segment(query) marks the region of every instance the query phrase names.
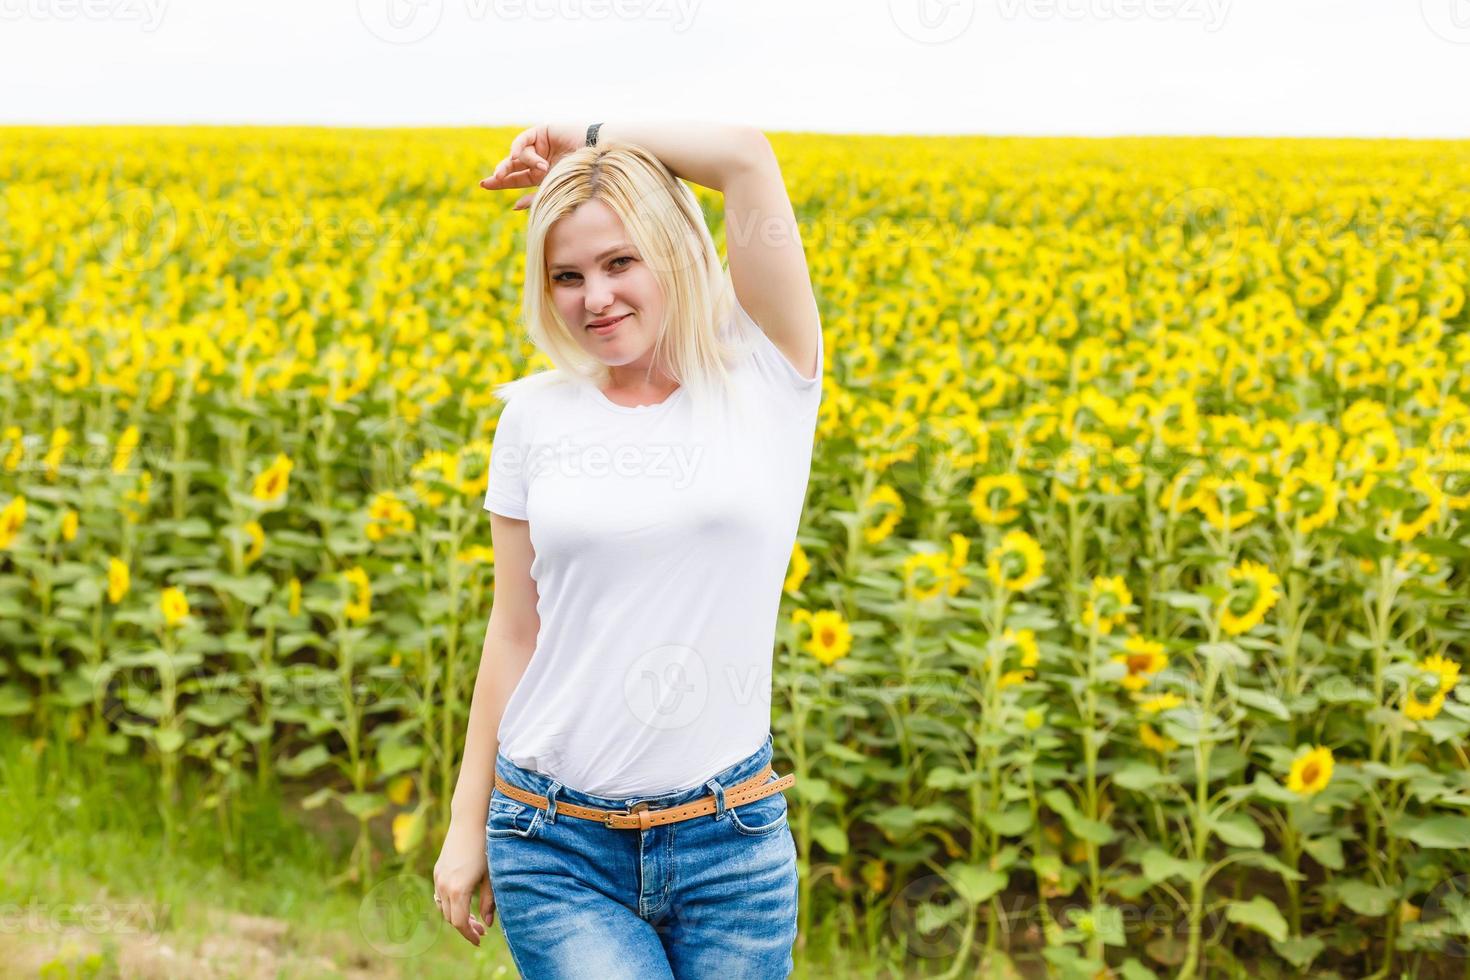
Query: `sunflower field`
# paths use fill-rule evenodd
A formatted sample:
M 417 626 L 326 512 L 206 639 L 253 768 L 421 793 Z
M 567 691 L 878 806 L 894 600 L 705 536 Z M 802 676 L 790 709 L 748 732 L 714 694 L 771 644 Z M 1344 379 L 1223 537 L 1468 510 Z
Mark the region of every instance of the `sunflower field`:
M 1200 977 L 1205 975 L 1470 977 L 1470 561 L 1470 143 L 1378 141 L 905 138 L 773 134 L 823 313 L 827 363 L 809 496 L 786 584 L 772 686 L 777 772 L 796 772 L 790 820 L 801 858 L 800 957 L 906 976 Z M 524 215 L 479 186 L 514 131 L 208 128 L 7 128 L 0 154 L 0 716 L 59 767 L 83 753 L 143 757 L 157 774 L 157 808 L 172 835 L 204 816 L 243 838 L 234 803 L 246 783 L 297 788 L 304 809 L 333 808 L 357 826 L 347 879 L 362 887 L 393 869 L 431 867 L 445 828 L 492 591 L 493 555 L 482 501 L 502 382 L 548 366 L 520 327 Z M 719 195 L 699 188 L 717 243 L 723 240 Z M 180 793 L 186 771 L 206 780 L 198 799 Z

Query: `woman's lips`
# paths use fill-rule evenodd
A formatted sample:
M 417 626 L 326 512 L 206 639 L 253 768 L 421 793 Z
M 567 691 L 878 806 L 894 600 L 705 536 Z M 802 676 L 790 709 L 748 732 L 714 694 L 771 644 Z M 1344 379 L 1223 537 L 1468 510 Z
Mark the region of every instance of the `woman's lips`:
M 613 331 L 619 323 L 621 323 L 625 318 L 632 314 L 625 314 L 612 322 L 603 326 L 597 326 L 589 325 L 588 329 L 599 335 L 605 335 Z

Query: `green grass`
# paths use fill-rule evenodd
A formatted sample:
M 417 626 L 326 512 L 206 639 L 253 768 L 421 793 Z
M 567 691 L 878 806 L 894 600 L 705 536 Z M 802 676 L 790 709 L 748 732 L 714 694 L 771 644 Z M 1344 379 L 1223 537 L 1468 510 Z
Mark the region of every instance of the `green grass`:
M 335 879 L 348 864 L 353 829 L 333 825 L 328 814 L 295 809 L 278 793 L 245 788 L 237 802 L 238 841 L 232 841 L 215 812 L 198 803 L 209 793 L 193 774 L 183 781 L 177 838 L 166 842 L 153 770 L 142 760 L 83 750 L 54 738 L 40 745 L 0 728 L 0 962 L 9 963 L 7 975 L 80 976 L 195 976 L 202 960 L 227 977 L 515 977 L 515 971 L 497 926 L 477 949 L 432 915 L 429 872 L 390 867 L 376 869 L 378 891 Z M 402 936 L 372 910 L 371 896 L 390 897 L 401 911 Z M 364 892 L 371 897 L 364 926 Z

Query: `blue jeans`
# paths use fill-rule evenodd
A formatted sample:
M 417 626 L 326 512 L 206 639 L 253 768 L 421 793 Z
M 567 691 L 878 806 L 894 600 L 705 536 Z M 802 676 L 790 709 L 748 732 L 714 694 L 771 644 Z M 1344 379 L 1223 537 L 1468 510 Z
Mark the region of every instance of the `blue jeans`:
M 786 978 L 794 967 L 792 951 L 797 929 L 797 855 L 782 791 L 731 810 L 724 807 L 725 788 L 757 773 L 772 760 L 771 735 L 755 753 L 711 777 L 703 786 L 673 795 L 614 799 L 583 794 L 539 773 L 522 769 L 497 753 L 496 766 L 506 782 L 548 798 L 550 805 L 545 811 L 493 791 L 486 820 L 487 856 L 498 919 L 519 972 L 528 980 L 644 978 Z M 610 828 L 596 822 L 555 813 L 558 802 L 608 809 L 621 809 L 646 800 L 652 809 L 673 806 L 714 794 L 716 813 L 642 830 Z

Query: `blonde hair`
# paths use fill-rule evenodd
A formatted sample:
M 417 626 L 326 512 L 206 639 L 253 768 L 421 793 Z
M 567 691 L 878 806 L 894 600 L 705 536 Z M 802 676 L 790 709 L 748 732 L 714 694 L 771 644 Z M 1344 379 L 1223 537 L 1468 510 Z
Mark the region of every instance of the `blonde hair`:
M 613 142 L 594 147 L 583 147 L 562 157 L 543 179 L 530 207 L 526 239 L 523 315 L 531 341 L 553 364 L 555 368 L 498 385 L 494 393 L 504 402 L 520 389 L 560 380 L 581 381 L 603 387 L 612 379 L 610 369 L 583 349 L 551 300 L 552 283 L 546 269 L 546 240 L 552 225 L 589 201 L 600 200 L 618 216 L 642 260 L 651 268 L 664 296 L 664 317 L 657 330 L 650 367 L 658 366 L 685 387 L 698 408 L 731 391 L 728 361 L 746 348 L 732 334 L 728 342 L 717 329 L 732 316 L 735 301 L 727 267 L 723 266 L 696 196 L 651 153 L 637 144 Z

